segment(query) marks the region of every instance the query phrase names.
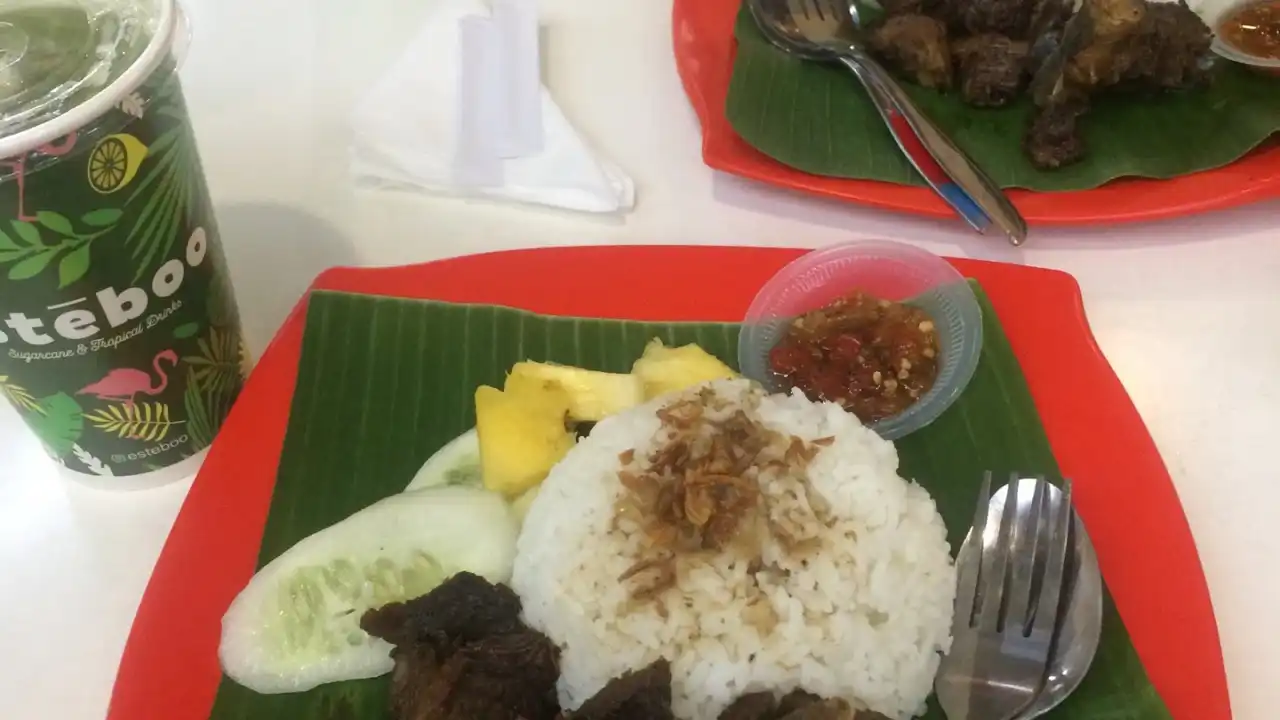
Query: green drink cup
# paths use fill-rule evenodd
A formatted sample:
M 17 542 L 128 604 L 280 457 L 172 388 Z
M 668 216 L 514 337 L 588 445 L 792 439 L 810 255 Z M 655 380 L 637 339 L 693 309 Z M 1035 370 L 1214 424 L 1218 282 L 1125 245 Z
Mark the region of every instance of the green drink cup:
M 174 0 L 5 0 L 0 6 L 0 395 L 13 405 L 53 458 L 75 477 L 105 488 L 133 489 L 180 479 L 194 471 L 241 390 L 249 363 L 208 193 L 178 77 L 176 45 L 186 40 L 186 22 Z

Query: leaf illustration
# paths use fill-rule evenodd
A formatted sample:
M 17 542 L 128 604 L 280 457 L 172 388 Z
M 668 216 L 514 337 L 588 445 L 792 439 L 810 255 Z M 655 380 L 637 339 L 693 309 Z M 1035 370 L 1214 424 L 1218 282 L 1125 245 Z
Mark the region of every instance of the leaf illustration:
M 145 199 L 142 211 L 138 215 L 125 239 L 125 244 L 131 247 L 131 256 L 139 260 L 134 277 L 135 282 L 152 270 L 155 263 L 162 262 L 177 241 L 179 226 L 191 209 L 194 184 L 198 181 L 190 171 L 193 141 L 182 124 L 167 132 L 150 146 L 155 162 L 126 201 L 126 206 Z
M 151 267 L 152 260 L 160 257 L 161 248 L 165 241 L 165 228 L 170 220 L 182 214 L 181 201 L 181 188 L 177 185 L 176 174 L 171 169 L 165 172 L 164 177 L 152 198 L 139 216 L 134 229 L 126 240 L 126 245 L 136 239 L 136 245 L 133 250 L 133 256 L 137 258 L 141 256 L 135 275 L 135 281 L 145 276 Z
M 162 152 L 171 146 L 178 136 L 176 129 L 167 132 L 148 147 L 151 157 L 157 158 L 153 166 L 134 187 L 134 190 L 126 202 L 126 206 L 132 205 L 138 200 L 146 196 L 146 191 L 163 177 L 167 169 L 174 161 L 173 152 Z M 151 197 L 155 196 L 154 192 Z
M 60 458 L 66 454 L 79 439 L 83 431 L 83 422 L 82 409 L 75 399 L 63 392 L 38 400 L 42 413 L 26 416 L 27 423 L 42 441 L 50 455 Z
M 84 416 L 93 427 L 121 438 L 140 440 L 147 442 L 158 442 L 166 438 L 173 428 L 186 422 L 171 420 L 168 404 L 159 402 L 112 405 Z
M 21 250 L 14 240 L 2 230 L 0 230 L 0 252 L 7 250 Z
M 192 441 L 192 447 L 197 450 L 202 449 L 212 443 L 234 404 L 236 393 L 206 393 L 202 391 L 193 371 L 188 370 L 187 387 L 184 397 L 184 404 L 188 418 L 188 424 L 186 430 Z
M 241 383 L 240 338 L 232 332 L 214 327 L 209 329 L 209 334 L 197 342 L 201 355 L 185 357 L 185 362 L 194 369 L 196 381 L 205 392 L 225 392 L 236 387 Z
M 72 445 L 72 451 L 75 457 L 92 473 L 99 476 L 113 476 L 114 474 L 111 468 L 96 457 L 78 445 Z
M 84 242 L 62 258 L 59 264 L 59 289 L 65 288 L 83 277 L 90 267 L 90 243 Z
M 10 382 L 8 375 L 0 375 L 0 393 L 6 396 L 16 406 L 21 409 L 43 414 L 43 410 L 34 397 L 23 387 Z
M 194 447 L 201 448 L 209 446 L 214 436 L 213 422 L 210 416 L 198 382 L 195 378 L 193 371 L 188 370 L 188 381 L 184 395 L 184 404 L 189 421 L 187 430 Z
M 181 325 L 174 329 L 173 334 L 176 339 L 185 339 L 193 336 L 198 333 L 200 326 L 198 322 L 189 322 Z
M 123 211 L 115 208 L 102 208 L 100 209 L 91 211 L 82 216 L 81 220 L 84 224 L 95 227 L 109 227 L 117 223 L 123 215 Z
M 213 326 L 225 327 L 231 325 L 233 320 L 232 306 L 234 301 L 229 282 L 228 272 L 220 262 L 215 270 L 208 289 L 207 312 L 209 321 Z
M 132 255 L 136 259 L 149 249 L 151 240 L 154 235 L 154 220 L 157 216 L 157 212 L 163 214 L 163 210 L 173 199 L 172 187 L 167 182 L 160 185 L 148 200 L 138 215 L 130 232 L 126 239 L 126 244 L 133 244 L 135 240 L 139 240 L 133 248 Z M 168 172 L 158 173 L 158 177 L 168 178 Z
M 39 252 L 12 266 L 8 273 L 8 279 L 16 281 L 32 278 L 43 271 L 60 251 L 59 247 L 52 247 Z
M 64 216 L 58 213 L 51 211 L 41 211 L 37 213 L 37 221 L 47 228 L 61 235 L 71 237 L 75 237 L 76 233 L 74 228 L 70 221 Z
M 0 262 L 7 262 L 21 258 L 30 254 L 35 251 L 27 247 L 26 249 L 0 249 Z
M 38 247 L 43 245 L 40 234 L 36 226 L 26 221 L 15 220 L 11 224 L 19 238 L 31 246 Z
M 180 128 L 175 127 L 167 131 L 161 135 L 148 146 L 150 154 L 154 155 L 169 147 L 178 139 Z

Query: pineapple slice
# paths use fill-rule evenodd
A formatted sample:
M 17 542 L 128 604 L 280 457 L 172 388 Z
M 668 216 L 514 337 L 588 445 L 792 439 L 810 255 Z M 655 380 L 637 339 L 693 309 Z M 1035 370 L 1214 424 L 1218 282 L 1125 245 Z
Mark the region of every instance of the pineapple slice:
M 530 380 L 540 380 L 555 383 L 569 394 L 569 416 L 573 421 L 597 421 L 640 404 L 645 400 L 644 387 L 639 377 L 632 374 L 609 373 L 556 364 L 527 361 L 518 363 L 512 369 L 505 388 L 510 389 L 514 383 Z
M 679 391 L 706 381 L 734 378 L 738 376 L 730 367 L 695 344 L 672 348 L 665 347 L 660 339 L 655 338 L 647 345 L 641 358 L 635 362 L 631 372 L 643 382 L 646 401 L 671 392 Z
M 568 394 L 556 384 L 543 381 L 519 381 L 504 391 L 488 386 L 478 387 L 475 394 L 476 418 L 482 480 L 487 489 L 513 499 L 540 483 L 554 466 L 575 444 L 575 435 L 566 428 L 565 422 L 570 402 Z

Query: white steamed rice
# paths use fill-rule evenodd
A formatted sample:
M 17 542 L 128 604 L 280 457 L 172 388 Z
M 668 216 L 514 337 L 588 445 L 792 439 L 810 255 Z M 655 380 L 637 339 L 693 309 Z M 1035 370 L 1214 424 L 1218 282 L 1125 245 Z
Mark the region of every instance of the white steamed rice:
M 681 575 L 678 588 L 668 591 L 685 602 L 668 602 L 665 620 L 653 605 L 629 606 L 629 587 L 618 579 L 634 561 L 637 539 L 612 527 L 614 505 L 624 491 L 617 477 L 620 453 L 634 447 L 637 457 L 646 456 L 661 425 L 654 411 L 675 398 L 668 397 L 604 420 L 549 474 L 530 510 L 519 539 L 512 585 L 522 600 L 526 621 L 562 647 L 559 693 L 562 706 L 574 709 L 613 678 L 665 656 L 672 664 L 674 712 L 686 720 L 712 720 L 740 694 L 764 690 L 784 693 L 796 688 L 902 719 L 922 712 L 942 653 L 949 647 L 955 577 L 944 525 L 927 491 L 897 476 L 897 450 L 834 403 L 813 403 L 798 393 L 763 397 L 753 413 L 768 428 L 809 440 L 835 436 L 835 443 L 821 449 L 809 466 L 809 481 L 831 506 L 832 526 L 817 525 L 823 549 L 803 563 L 779 551 L 765 554 L 790 574 L 771 588 L 768 598 L 780 622 L 767 634 L 743 621 L 747 586 L 753 582 L 744 561 L 725 555 Z M 712 382 L 716 395 L 739 402 L 760 390 L 745 380 Z

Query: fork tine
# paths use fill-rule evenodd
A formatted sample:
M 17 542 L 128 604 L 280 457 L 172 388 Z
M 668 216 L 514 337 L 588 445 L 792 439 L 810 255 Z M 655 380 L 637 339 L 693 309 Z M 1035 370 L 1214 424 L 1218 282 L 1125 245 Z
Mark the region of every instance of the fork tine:
M 984 545 L 981 570 L 981 578 L 979 622 L 980 626 L 995 631 L 1001 627 L 1000 619 L 1010 548 L 1010 538 L 1017 513 L 1017 483 L 1010 483 L 1006 489 L 1003 511 L 994 547 L 989 554 Z
M 1047 482 L 1043 476 L 1037 476 L 1029 512 L 1021 516 L 1013 546 L 1012 571 L 1006 615 L 1007 621 L 1025 629 L 1030 623 L 1031 596 L 1037 547 L 1041 528 L 1048 521 L 1045 503 Z M 1021 483 L 1020 479 L 1015 478 L 1012 482 Z
M 1069 548 L 1071 529 L 1074 522 L 1074 513 L 1071 501 L 1071 482 L 1064 478 L 1061 494 L 1061 501 L 1051 521 L 1052 535 L 1048 543 L 1045 569 L 1034 619 L 1030 631 L 1041 633 L 1052 633 L 1056 626 L 1061 592 L 1064 586 L 1066 558 Z
M 963 619 L 963 627 L 970 627 L 976 610 L 976 593 L 980 572 L 979 568 L 982 555 L 982 541 L 989 509 L 991 478 L 991 474 L 988 470 L 984 475 L 974 513 L 971 534 L 967 547 L 970 558 L 962 557 L 958 559 L 958 577 L 956 598 L 954 604 L 956 625 Z

